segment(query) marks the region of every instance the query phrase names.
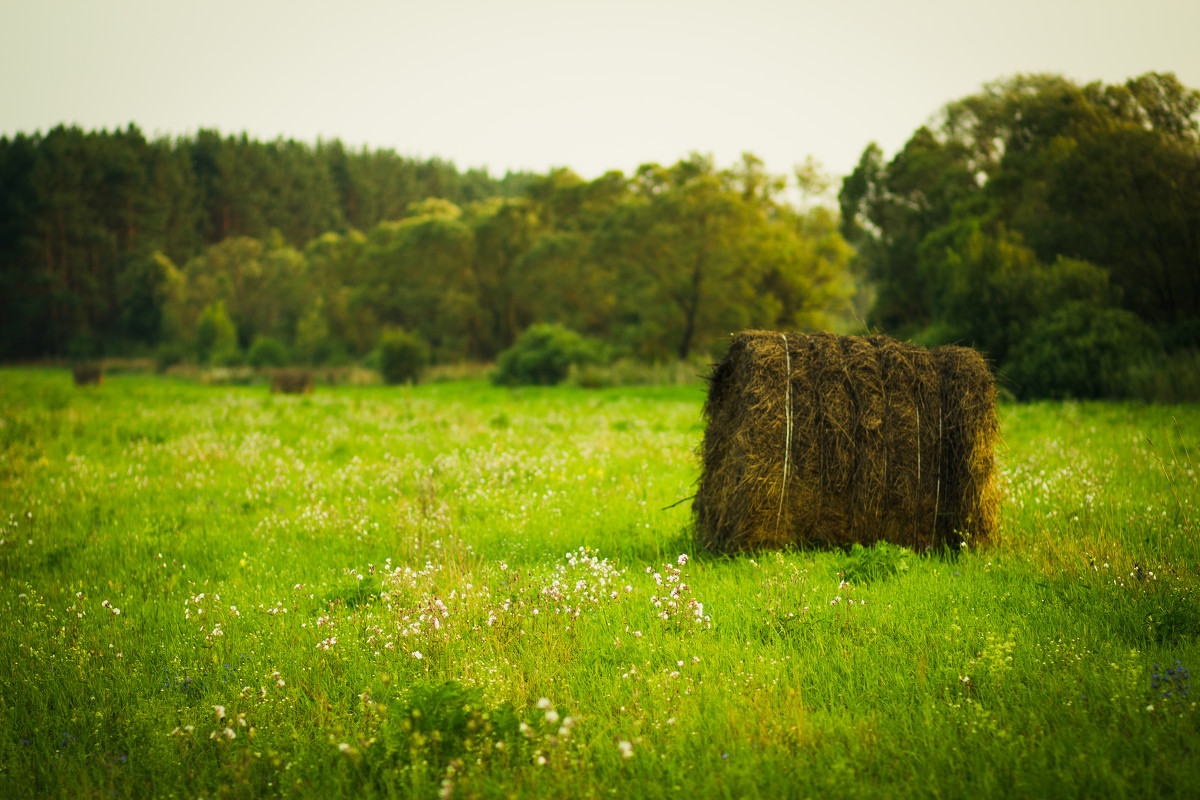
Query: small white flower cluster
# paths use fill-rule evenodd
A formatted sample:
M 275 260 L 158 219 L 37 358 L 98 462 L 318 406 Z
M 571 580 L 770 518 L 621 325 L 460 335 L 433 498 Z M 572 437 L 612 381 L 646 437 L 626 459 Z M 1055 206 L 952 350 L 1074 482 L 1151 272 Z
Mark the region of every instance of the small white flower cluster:
M 571 738 L 576 721 L 572 716 L 561 717 L 550 699 L 542 696 L 537 703 L 537 708 L 544 712 L 543 720 L 548 727 L 541 730 L 549 730 L 545 734 L 545 747 L 536 750 L 533 757 L 534 763 L 541 767 L 547 763 L 548 757 L 552 751 L 565 745 Z M 533 738 L 537 735 L 534 728 L 525 722 L 521 722 L 518 727 L 522 734 L 528 738 Z
M 539 593 L 554 603 L 554 613 L 568 615 L 576 619 L 586 610 L 620 598 L 619 584 L 622 573 L 608 558 L 600 559 L 597 552 L 581 546 L 578 550 L 565 553 L 563 562 L 555 565 L 553 575 Z M 629 593 L 633 589 L 626 584 L 625 591 Z
M 651 574 L 657 586 L 670 590 L 664 595 L 654 594 L 649 601 L 657 611 L 656 615 L 665 622 L 686 612 L 685 619 L 689 619 L 694 625 L 703 625 L 711 629 L 711 616 L 704 614 L 704 605 L 694 597 L 689 597 L 691 586 L 683 581 L 683 575 L 679 567 L 686 565 L 688 561 L 688 554 L 680 554 L 674 564 L 664 564 L 661 572 L 655 571 L 650 567 L 646 567 L 646 573 Z M 682 623 L 683 619 L 677 619 L 677 623 Z
M 227 726 L 222 730 L 215 730 L 210 734 L 209 738 L 218 740 L 222 738 L 230 741 L 236 738 L 237 734 L 231 727 Z M 224 705 L 217 704 L 212 706 L 216 715 L 218 722 L 224 721 L 226 716 L 226 709 Z M 245 726 L 244 714 L 238 716 L 239 725 Z M 188 733 L 193 729 L 191 725 L 184 730 Z M 180 729 L 176 728 L 172 733 L 176 735 Z
M 843 603 L 849 606 L 856 605 L 866 606 L 867 602 L 864 598 L 857 601 L 849 596 L 854 589 L 854 585 L 843 580 L 839 584 L 838 591 L 845 591 L 848 597 L 844 598 L 839 594 L 828 603 L 832 606 L 836 606 Z

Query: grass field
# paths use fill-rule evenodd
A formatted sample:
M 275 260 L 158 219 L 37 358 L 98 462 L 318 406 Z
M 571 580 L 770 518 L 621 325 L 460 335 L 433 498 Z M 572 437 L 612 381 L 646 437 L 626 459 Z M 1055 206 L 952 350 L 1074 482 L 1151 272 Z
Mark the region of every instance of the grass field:
M 472 382 L 401 388 L 320 388 L 311 397 L 272 397 L 264 387 L 211 387 L 134 375 L 112 377 L 100 388 L 74 389 L 65 370 L 0 370 L 0 797 L 391 797 L 1191 797 L 1200 785 L 1200 723 L 1187 670 L 1200 664 L 1200 408 L 1062 403 L 1002 407 L 1007 490 L 1000 544 L 982 553 L 914 554 L 897 550 L 763 553 L 728 559 L 693 551 L 687 499 L 695 490 L 702 388 L 503 390 Z

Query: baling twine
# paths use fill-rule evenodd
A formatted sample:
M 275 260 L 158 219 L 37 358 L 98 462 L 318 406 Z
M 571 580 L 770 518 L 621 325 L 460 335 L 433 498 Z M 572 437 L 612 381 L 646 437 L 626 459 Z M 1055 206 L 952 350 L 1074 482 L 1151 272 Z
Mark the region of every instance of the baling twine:
M 779 334 L 783 340 L 787 372 L 785 399 L 786 419 L 785 460 L 784 460 L 780 502 L 777 518 L 776 534 L 781 523 L 783 507 L 786 496 L 788 476 L 790 461 L 790 449 L 792 437 L 791 381 L 790 356 L 788 342 L 786 334 Z

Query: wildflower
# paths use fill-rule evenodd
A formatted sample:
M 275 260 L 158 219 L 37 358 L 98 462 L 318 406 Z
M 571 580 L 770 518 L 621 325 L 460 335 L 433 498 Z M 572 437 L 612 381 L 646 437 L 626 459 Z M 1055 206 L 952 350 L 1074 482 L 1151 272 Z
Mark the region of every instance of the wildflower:
M 538 708 L 543 710 L 550 709 L 552 705 L 550 699 L 543 697 L 538 700 L 537 705 Z
M 686 565 L 688 558 L 687 554 L 680 554 L 677 560 L 677 564 L 680 566 Z
M 226 715 L 226 711 L 224 706 L 219 704 L 213 706 L 214 709 L 218 718 L 223 720 Z
M 418 660 L 423 659 L 423 654 L 419 651 L 412 651 L 411 655 Z
M 618 749 L 622 758 L 625 759 L 630 759 L 633 755 L 633 747 L 632 743 L 626 740 L 622 740 L 618 742 Z

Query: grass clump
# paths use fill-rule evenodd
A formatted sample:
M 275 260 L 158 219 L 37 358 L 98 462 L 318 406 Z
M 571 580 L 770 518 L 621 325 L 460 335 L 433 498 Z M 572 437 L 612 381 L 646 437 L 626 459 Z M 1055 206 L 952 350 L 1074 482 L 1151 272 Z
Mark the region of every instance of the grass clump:
M 913 556 L 912 552 L 906 548 L 881 541 L 867 548 L 857 543 L 852 545 L 842 568 L 843 579 L 849 583 L 864 584 L 879 580 L 883 580 L 908 570 Z

